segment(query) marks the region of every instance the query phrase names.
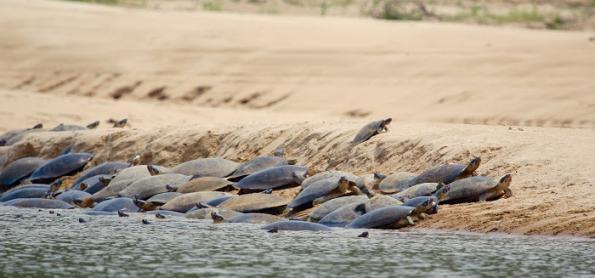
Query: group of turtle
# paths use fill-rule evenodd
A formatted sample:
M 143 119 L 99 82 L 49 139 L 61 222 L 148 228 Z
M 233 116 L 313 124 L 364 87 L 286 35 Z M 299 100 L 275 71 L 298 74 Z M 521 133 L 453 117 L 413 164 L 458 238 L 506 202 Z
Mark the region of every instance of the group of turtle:
M 297 165 L 295 160 L 284 158 L 284 152 L 281 147 L 272 156 L 260 156 L 242 163 L 217 157 L 194 159 L 169 168 L 152 164 L 140 165 L 140 156 L 132 157 L 128 162 L 116 161 L 105 162 L 91 167 L 93 154 L 68 150 L 56 157 L 48 160 L 37 157 L 26 157 L 15 160 L 0 168 L 0 205 L 44 209 L 84 209 L 84 214 L 125 216 L 134 212 L 150 214 L 157 218 L 176 217 L 211 220 L 216 223 L 245 223 L 264 224 L 267 231 L 292 230 L 324 231 L 335 227 L 358 228 L 398 228 L 410 226 L 438 212 L 438 205 L 480 201 L 489 201 L 512 196 L 510 188 L 511 176 L 507 175 L 497 179 L 475 175 L 482 159 L 476 158 L 465 164 L 444 164 L 433 167 L 419 174 L 398 172 L 386 176 L 378 173 L 359 176 L 349 172 L 332 170 L 315 173 L 310 167 Z M 360 143 L 385 130 L 391 119 L 375 122 L 363 128 L 353 142 Z M 361 142 L 366 129 L 373 134 Z

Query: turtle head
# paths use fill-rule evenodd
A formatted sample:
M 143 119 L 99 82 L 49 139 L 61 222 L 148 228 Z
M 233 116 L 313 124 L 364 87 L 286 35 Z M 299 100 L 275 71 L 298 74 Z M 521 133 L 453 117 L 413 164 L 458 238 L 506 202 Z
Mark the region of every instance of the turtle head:
M 88 185 L 84 183 L 81 183 L 79 186 L 79 190 L 83 191 L 87 189 L 88 187 Z
M 295 165 L 297 164 L 297 160 L 295 159 L 287 159 L 287 164 L 290 165 Z
M 285 148 L 283 147 L 279 147 L 275 149 L 273 155 L 277 157 L 284 157 L 285 155 Z
M 414 214 L 424 213 L 430 211 L 433 207 L 437 205 L 437 203 L 435 199 L 430 197 L 431 198 L 428 198 L 424 201 L 418 206 L 416 208 L 414 211 Z
M 388 125 L 392 122 L 392 118 L 388 118 L 381 121 L 383 122 L 380 124 L 380 128 L 379 132 L 383 132 L 388 131 Z
M 505 174 L 507 175 L 502 176 L 499 181 L 499 186 L 504 186 L 502 187 L 508 188 L 512 180 L 512 176 L 509 174 Z
M 439 202 L 446 200 L 448 197 L 448 192 L 450 191 L 451 187 L 450 185 L 446 185 L 442 183 L 441 182 L 438 186 L 440 187 L 436 193 L 437 194 L 435 194 L 438 201 Z
M 211 217 L 213 221 L 213 223 L 221 223 L 225 220 L 224 219 L 217 211 L 212 211 L 211 213 Z
M 43 128 L 43 124 L 41 123 L 39 123 L 35 125 L 30 129 L 39 129 Z
M 138 199 L 136 195 L 133 199 L 134 204 L 138 207 L 142 209 L 144 211 L 149 211 L 150 204 L 147 202 L 143 200 Z
M 343 194 L 347 193 L 350 187 L 350 181 L 344 176 L 342 176 L 338 181 L 338 187 L 339 191 Z
M 63 182 L 63 179 L 59 178 L 60 179 L 57 179 L 53 182 L 50 185 L 48 193 L 49 191 L 49 193 L 58 191 Z
M 104 185 L 108 185 L 111 182 L 112 178 L 99 177 L 98 180 L 98 181 Z
M 354 208 L 354 211 L 359 213 L 362 214 L 362 215 L 366 213 L 366 207 L 365 203 L 362 203 L 358 205 Z
M 479 167 L 481 163 L 481 159 L 480 157 L 476 157 L 472 159 L 471 159 L 464 171 L 466 173 L 471 174 L 475 172 Z
M 154 176 L 159 174 L 160 173 L 158 169 L 153 165 L 152 164 L 148 164 L 147 167 L 147 169 L 151 176 Z
M 177 191 L 177 187 L 171 186 L 170 184 L 166 184 L 166 186 L 165 187 L 168 192 L 175 192 Z
M 73 201 L 73 203 L 80 207 L 84 208 L 88 208 L 93 206 L 94 202 L 92 198 L 91 197 L 87 197 L 82 199 L 77 199 Z
M 377 190 L 379 189 L 379 185 L 386 177 L 387 176 L 383 174 L 378 172 L 376 172 L 373 174 L 373 178 L 372 189 Z
M 98 127 L 100 123 L 100 121 L 95 121 L 91 123 L 86 126 L 89 129 L 94 129 Z

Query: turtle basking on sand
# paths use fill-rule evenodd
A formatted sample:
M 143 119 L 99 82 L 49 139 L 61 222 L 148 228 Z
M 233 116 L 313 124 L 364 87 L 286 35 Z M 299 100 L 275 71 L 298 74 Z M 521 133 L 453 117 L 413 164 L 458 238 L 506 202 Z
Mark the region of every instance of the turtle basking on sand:
M 498 179 L 494 179 L 490 177 L 476 176 L 458 180 L 450 184 L 446 193 L 446 196 L 439 203 L 451 204 L 469 202 L 497 200 L 502 197 L 508 198 L 512 196 L 512 192 L 509 187 L 512 180 L 512 176 L 508 174 Z M 447 188 L 443 187 L 436 193 L 442 193 Z
M 396 194 L 390 196 L 394 198 L 403 202 L 409 199 L 422 196 L 429 196 L 444 186 L 446 186 L 442 183 L 421 183 L 408 188 Z
M 397 193 L 406 189 L 411 186 L 410 183 L 417 175 L 413 173 L 407 172 L 397 172 L 387 176 L 381 180 L 377 187 L 382 192 L 386 194 L 390 194 Z
M 354 220 L 362 215 L 366 213 L 365 203 L 361 202 L 362 203 L 354 203 L 346 205 L 330 213 L 320 220 L 318 223 L 328 226 L 333 227 L 344 227 L 349 224 Z
M 282 220 L 284 221 L 275 222 L 262 227 L 263 230 L 270 231 L 330 231 L 331 229 L 327 226 L 315 223 L 303 221 L 293 220 Z
M 74 131 L 85 130 L 90 129 L 94 129 L 98 127 L 100 123 L 99 121 L 96 121 L 91 123 L 84 127 L 83 126 L 68 124 L 61 123 L 57 126 L 49 130 L 50 131 L 55 132 Z
M 13 186 L 18 184 L 22 180 L 28 177 L 39 167 L 47 162 L 46 160 L 41 158 L 35 157 L 25 157 L 16 160 L 8 164 L 5 168 L 0 174 L 0 183 L 1 189 L 9 189 Z
M 184 183 L 177 188 L 177 192 L 184 193 L 188 193 L 204 191 L 230 191 L 233 187 L 234 183 L 227 180 L 227 179 L 216 177 L 199 177 L 190 180 Z
M 251 174 L 273 167 L 286 165 L 295 164 L 295 161 L 289 161 L 282 157 L 274 156 L 261 156 L 248 161 L 238 166 L 236 170 L 228 177 L 228 180 L 235 181 L 239 180 Z
M 387 119 L 375 121 L 370 123 L 366 125 L 359 131 L 355 137 L 352 142 L 356 144 L 362 143 L 368 140 L 374 136 L 378 134 L 383 133 L 388 131 L 388 125 L 392 122 L 392 118 L 387 118 Z
M 345 227 L 350 228 L 390 228 L 401 227 L 414 224 L 411 214 L 416 208 L 398 205 L 399 206 L 391 206 L 378 209 L 367 213 L 357 218 Z
M 280 196 L 270 194 L 256 193 L 251 193 L 253 194 L 248 194 L 233 196 L 227 200 L 218 205 L 218 208 L 222 208 L 231 209 L 240 212 L 265 212 L 274 214 L 282 212 L 287 204 L 288 204 L 288 200 Z
M 477 157 L 471 160 L 468 164 L 459 164 L 455 163 L 451 164 L 445 164 L 437 166 L 423 172 L 409 182 L 409 187 L 421 183 L 441 183 L 448 184 L 456 180 L 461 179 L 475 175 L 475 171 L 479 168 L 481 162 L 481 158 Z
M 323 203 L 309 214 L 309 221 L 316 222 L 323 218 L 330 213 L 346 205 L 354 203 L 365 203 L 369 198 L 365 195 L 354 195 L 352 196 L 345 196 L 336 198 Z
M 0 136 L 0 146 L 8 146 L 13 144 L 17 142 L 23 138 L 25 134 L 36 132 L 43 131 L 43 124 L 40 123 L 30 128 L 14 130 L 9 131 Z
M 116 212 L 119 210 L 123 210 L 127 212 L 137 212 L 141 210 L 135 203 L 133 199 L 125 197 L 119 197 L 121 198 L 116 198 L 104 201 L 96 205 L 93 209 L 93 211 L 112 212 Z M 78 205 L 77 201 L 74 202 Z
M 134 182 L 117 194 L 122 197 L 137 198 L 143 200 L 145 200 L 157 194 L 172 191 L 180 185 L 188 181 L 192 177 L 181 174 L 172 173 L 170 174 L 165 174 L 147 177 L 141 179 Z
M 396 199 L 389 196 L 383 195 L 376 195 L 368 200 L 365 204 L 365 206 L 366 212 L 370 212 L 375 210 L 378 209 L 391 206 L 401 205 L 403 203 L 402 202 Z
M 339 178 L 329 178 L 320 180 L 312 184 L 303 190 L 286 206 L 291 209 L 297 209 L 307 207 L 325 202 L 326 201 L 351 193 L 357 195 L 363 195 L 354 182 L 350 181 L 345 177 L 341 177 Z
M 271 189 L 293 185 L 297 185 L 301 184 L 308 174 L 308 168 L 303 166 L 285 165 L 287 166 L 279 166 L 266 169 L 252 174 L 244 178 L 234 185 L 238 189 L 246 191 L 251 191 Z
M 110 182 L 113 176 L 109 175 L 97 175 L 92 177 L 91 177 L 84 180 L 79 183 L 74 184 L 70 189 L 73 190 L 81 190 L 87 192 L 91 194 L 96 194 L 94 193 L 98 192 L 107 186 Z
M 170 200 L 161 207 L 162 210 L 168 210 L 180 212 L 186 212 L 192 208 L 199 203 L 205 203 L 213 199 L 221 197 L 230 194 L 225 192 L 213 191 L 204 191 L 202 192 L 198 192 L 183 194 Z
M 28 185 L 14 188 L 4 193 L 0 198 L 0 202 L 5 202 L 16 199 L 23 198 L 42 198 L 46 196 L 49 190 L 49 185 L 37 184 L 31 184 L 33 185 Z
M 411 213 L 414 221 L 420 219 L 427 219 L 428 215 L 433 213 L 433 211 L 437 211 L 438 199 L 434 196 L 423 196 L 419 197 L 416 197 L 412 199 L 407 200 L 402 206 L 413 207 L 416 209 Z
M 156 209 L 162 206 L 173 199 L 177 197 L 182 195 L 182 193 L 176 192 L 164 192 L 166 193 L 161 193 L 153 196 L 147 200 L 145 201 L 139 200 L 135 200 L 137 205 L 137 206 L 141 207 L 143 211 L 151 211 Z
M 222 178 L 227 176 L 231 174 L 238 168 L 239 164 L 233 161 L 221 158 L 202 158 L 200 159 L 192 160 L 180 164 L 173 168 L 172 169 L 173 172 L 186 175 L 197 177 L 217 177 Z
M 81 170 L 93 157 L 93 155 L 89 153 L 71 153 L 62 155 L 48 161 L 40 166 L 33 172 L 29 178 L 33 182 L 51 182 L 60 177 L 73 174 Z
M 25 208 L 32 208 L 53 209 L 71 209 L 75 207 L 65 202 L 59 200 L 40 198 L 18 198 L 20 199 L 15 199 L 8 202 L 3 205 Z
M 130 163 L 118 162 L 106 162 L 88 169 L 82 172 L 80 176 L 74 181 L 74 185 L 75 184 L 79 183 L 86 179 L 99 175 L 114 175 L 123 169 L 130 167 Z
M 54 199 L 59 200 L 73 205 L 77 204 L 74 202 L 77 200 L 81 200 L 83 199 L 91 196 L 92 195 L 84 191 L 76 190 L 68 190 L 54 197 Z
M 305 179 L 301 185 L 303 191 L 312 184 L 324 179 L 334 178 L 338 179 L 342 177 L 346 177 L 349 180 L 355 183 L 360 190 L 370 198 L 373 194 L 369 191 L 364 179 L 360 177 L 349 172 L 332 170 L 318 173 Z

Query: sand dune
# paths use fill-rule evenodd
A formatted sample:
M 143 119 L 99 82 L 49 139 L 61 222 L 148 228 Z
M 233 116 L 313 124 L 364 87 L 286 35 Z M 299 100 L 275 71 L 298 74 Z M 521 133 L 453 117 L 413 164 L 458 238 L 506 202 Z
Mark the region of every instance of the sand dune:
M 63 122 L 82 124 L 110 118 L 129 118 L 132 128 L 111 129 L 102 124 L 98 130 L 73 133 L 35 133 L 13 147 L 0 147 L 0 152 L 10 161 L 26 155 L 53 156 L 66 146 L 97 153 L 94 164 L 109 159 L 123 159 L 140 152 L 144 160 L 169 166 L 192 158 L 217 155 L 242 161 L 284 145 L 292 158 L 320 170 L 341 168 L 361 175 L 377 171 L 388 173 L 399 170 L 418 172 L 440 162 L 464 162 L 474 156 L 481 156 L 484 162 L 479 172 L 493 177 L 512 172 L 515 197 L 490 203 L 446 206 L 437 216 L 423 223 L 421 227 L 477 231 L 595 236 L 595 172 L 595 77 L 595 43 L 588 41 L 593 33 L 538 31 L 430 23 L 388 22 L 359 19 L 321 18 L 151 11 L 47 1 L 0 0 L 0 131 L 30 126 L 42 121 L 47 127 Z M 393 116 L 391 131 L 355 148 L 347 143 L 359 128 L 371 119 Z

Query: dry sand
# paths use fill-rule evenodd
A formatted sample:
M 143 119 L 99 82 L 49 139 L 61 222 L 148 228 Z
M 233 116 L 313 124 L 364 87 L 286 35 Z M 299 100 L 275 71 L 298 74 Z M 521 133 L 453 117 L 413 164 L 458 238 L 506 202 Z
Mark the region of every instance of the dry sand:
M 110 118 L 129 118 L 132 128 L 112 129 L 103 124 L 95 131 L 32 134 L 13 147 L 0 147 L 0 152 L 10 161 L 26 155 L 54 156 L 62 148 L 74 143 L 75 149 L 96 152 L 95 164 L 109 159 L 125 159 L 138 152 L 144 160 L 169 166 L 197 157 L 218 156 L 239 160 L 269 153 L 282 144 L 299 162 L 320 169 L 342 169 L 359 174 L 400 171 L 419 171 L 443 162 L 464 162 L 474 156 L 481 156 L 484 162 L 478 173 L 493 176 L 513 173 L 513 198 L 486 203 L 444 206 L 440 213 L 420 227 L 488 232 L 595 236 L 595 58 L 595 43 L 588 40 L 594 33 L 537 31 L 445 24 L 394 22 L 353 19 L 147 11 L 49 1 L 0 0 L 0 131 L 30 126 L 42 121 L 48 128 L 61 122 L 82 124 Z M 390 132 L 355 147 L 347 143 L 368 120 L 389 116 L 394 119 Z

